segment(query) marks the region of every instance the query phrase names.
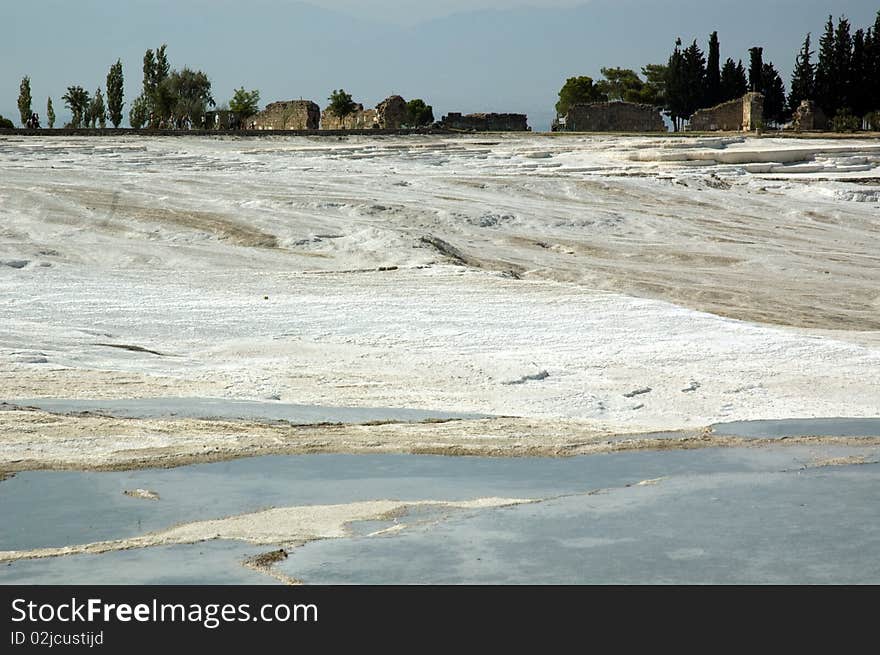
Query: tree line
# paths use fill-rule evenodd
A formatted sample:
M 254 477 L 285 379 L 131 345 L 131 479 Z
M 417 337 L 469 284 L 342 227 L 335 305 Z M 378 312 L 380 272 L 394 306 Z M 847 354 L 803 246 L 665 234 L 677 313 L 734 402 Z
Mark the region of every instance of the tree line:
M 206 116 L 210 108 L 216 107 L 210 79 L 205 73 L 185 67 L 181 70 L 173 70 L 168 59 L 167 43 L 156 49 L 148 49 L 143 58 L 143 79 L 141 92 L 132 102 L 128 116 L 131 127 L 135 129 L 175 129 L 195 127 L 212 127 L 216 125 L 206 125 Z M 100 85 L 92 95 L 82 85 L 69 86 L 62 99 L 72 115 L 66 128 L 105 128 L 108 121 L 117 129 L 122 122 L 124 105 L 124 78 L 121 60 L 110 66 L 106 79 L 106 101 Z M 260 93 L 256 90 L 249 91 L 242 87 L 235 90 L 230 101 L 217 110 L 231 116 L 231 127 L 242 127 L 245 120 L 259 112 Z M 407 103 L 404 124 L 409 127 L 421 127 L 434 122 L 432 107 L 419 98 Z M 20 83 L 18 102 L 21 124 L 28 127 L 40 127 L 33 111 L 29 76 L 25 76 Z M 343 120 L 356 111 L 357 107 L 350 94 L 339 88 L 329 96 L 329 110 Z M 54 128 L 56 118 L 52 98 L 48 97 L 46 115 L 49 128 Z M 0 127 L 14 128 L 12 122 L 0 116 Z
M 840 16 L 835 27 L 833 17 L 829 16 L 821 39 L 816 64 L 812 62 L 811 35 L 807 33 L 802 48 L 796 56 L 788 95 L 783 81 L 773 62 L 763 61 L 763 47 L 751 47 L 748 52 L 748 68 L 729 57 L 721 64 L 720 43 L 717 30 L 709 35 L 706 53 L 701 49 L 696 40 L 686 47 L 678 38 L 666 64 L 649 64 L 641 68 L 641 76 L 631 69 L 601 68 L 604 79 L 596 81 L 587 76 L 569 77 L 560 91 L 556 109 L 558 117 L 564 116 L 573 103 L 620 101 L 644 103 L 660 107 L 671 120 L 675 130 L 679 130 L 695 111 L 739 98 L 751 90 L 764 94 L 764 123 L 780 125 L 790 119 L 803 100 L 813 100 L 833 122 L 836 129 L 857 129 L 862 126 L 880 128 L 880 10 L 873 25 L 853 32 L 849 20 Z

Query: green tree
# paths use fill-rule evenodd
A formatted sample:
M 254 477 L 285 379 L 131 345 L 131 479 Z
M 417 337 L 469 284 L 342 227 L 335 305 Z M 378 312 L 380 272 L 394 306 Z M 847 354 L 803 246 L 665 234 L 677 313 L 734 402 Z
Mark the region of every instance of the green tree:
M 666 103 L 667 113 L 671 120 L 675 131 L 679 130 L 683 121 L 690 115 L 686 110 L 686 89 L 687 83 L 683 55 L 681 49 L 682 40 L 678 37 L 673 51 L 669 58 L 666 69 Z
M 706 71 L 705 66 L 705 58 L 695 39 L 692 44 L 683 51 L 684 87 L 684 103 L 685 117 L 689 118 L 697 110 L 705 106 L 705 99 L 704 95 Z
M 785 88 L 781 77 L 771 62 L 762 65 L 762 79 L 761 86 L 765 95 L 763 107 L 763 117 L 766 122 L 779 124 L 784 122 L 786 114 L 785 107 Z
M 575 104 L 607 101 L 607 97 L 594 84 L 592 78 L 585 76 L 574 77 L 568 78 L 559 93 L 559 99 L 555 107 L 558 116 L 563 116 L 567 114 L 571 106 Z
M 744 68 L 740 59 L 739 64 L 734 64 L 733 60 L 729 58 L 725 62 L 721 73 L 720 96 L 720 102 L 725 102 L 742 97 L 748 91 L 748 85 Z
M 166 53 L 167 45 L 164 44 L 156 50 L 155 81 L 155 85 L 157 86 L 170 76 L 170 65 Z
M 878 10 L 873 27 L 869 29 L 870 39 L 866 37 L 866 47 L 868 63 L 868 73 L 871 83 L 868 92 L 868 103 L 874 113 L 874 129 L 880 129 L 880 10 Z M 870 47 L 867 44 L 868 39 L 870 42 Z
M 124 94 L 123 88 L 124 84 L 123 71 L 121 61 L 117 60 L 116 64 L 112 65 L 108 73 L 106 81 L 107 95 L 107 112 L 110 120 L 114 127 L 118 128 L 122 121 L 124 104 L 123 100 Z
M 850 32 L 850 25 L 848 19 L 840 17 L 834 37 L 832 89 L 836 99 L 838 108 L 847 108 L 852 110 L 853 92 L 852 65 L 852 52 L 853 44 Z
M 648 64 L 641 68 L 641 73 L 645 80 L 643 85 L 638 95 L 637 101 L 641 103 L 653 105 L 659 107 L 665 107 L 666 101 L 666 79 L 667 69 L 666 65 L 658 64 Z
M 53 103 L 50 96 L 47 101 L 47 122 L 49 129 L 53 129 L 55 124 L 56 118 Z
M 140 94 L 133 102 L 129 114 L 129 120 L 130 124 L 133 129 L 141 129 L 148 124 L 150 111 L 146 100 L 144 96 Z
M 814 99 L 814 67 L 810 60 L 813 53 L 810 49 L 811 45 L 811 35 L 807 33 L 802 48 L 797 57 L 792 76 L 789 95 L 787 100 L 789 112 L 794 113 L 803 100 Z
M 0 129 L 14 129 L 14 125 L 12 121 L 0 115 Z
M 147 117 L 144 123 L 149 120 L 149 116 L 153 115 L 153 121 L 148 127 L 156 128 L 161 119 L 170 116 L 169 104 L 173 103 L 172 99 L 168 97 L 167 90 L 162 88 L 163 83 L 170 77 L 170 67 L 166 51 L 168 47 L 164 44 L 154 52 L 151 48 L 146 51 L 143 60 L 143 82 L 142 95 L 143 101 L 139 107 L 137 117 L 145 108 Z
M 720 46 L 717 31 L 713 31 L 709 38 L 709 46 L 706 65 L 705 104 L 708 106 L 713 106 L 721 102 L 720 55 Z
M 416 128 L 431 125 L 434 121 L 434 116 L 432 106 L 428 105 L 421 99 L 414 99 L 407 102 L 404 123 L 407 127 Z
M 868 63 L 864 30 L 859 29 L 853 34 L 852 45 L 852 50 L 850 84 L 850 99 L 853 112 L 857 117 L 863 117 L 870 109 L 870 89 L 871 81 L 868 75 Z
M 99 86 L 89 104 L 88 115 L 88 126 L 94 129 L 96 125 L 102 129 L 106 128 L 106 108 L 102 92 Z
M 815 99 L 817 103 L 829 117 L 833 116 L 837 107 L 837 100 L 834 96 L 835 90 L 833 85 L 834 69 L 834 30 L 832 16 L 829 15 L 825 27 L 825 31 L 820 39 L 818 58 L 814 78 L 814 89 Z
M 763 93 L 762 85 L 763 77 L 763 61 L 762 59 L 763 47 L 753 47 L 749 49 L 750 61 L 748 77 L 749 91 Z
M 70 111 L 72 116 L 70 126 L 74 128 L 79 128 L 84 126 L 89 113 L 90 101 L 89 93 L 80 86 L 69 86 L 67 92 L 62 98 Z
M 233 112 L 238 114 L 243 120 L 258 113 L 259 109 L 260 92 L 257 89 L 249 92 L 242 87 L 235 90 L 232 98 L 229 102 L 229 109 Z
M 602 68 L 601 72 L 605 78 L 597 82 L 594 87 L 610 101 L 617 101 L 638 102 L 644 83 L 632 69 L 612 68 Z
M 23 127 L 28 121 L 33 113 L 32 108 L 32 102 L 30 80 L 28 76 L 25 76 L 20 83 L 20 92 L 18 98 L 18 108 L 20 113 L 21 123 Z
M 352 95 L 347 93 L 342 89 L 332 91 L 328 99 L 329 101 L 328 110 L 336 116 L 341 121 L 344 130 L 344 122 L 346 117 L 352 114 L 356 111 L 357 107 L 356 103 L 352 99 Z
M 839 110 L 831 122 L 831 129 L 835 132 L 855 132 L 859 130 L 861 122 L 858 117 L 852 115 L 848 108 L 844 108 Z
M 160 83 L 156 93 L 156 109 L 161 120 L 168 120 L 173 116 L 177 120 L 187 116 L 196 125 L 200 124 L 202 118 L 207 111 L 208 107 L 216 104 L 212 96 L 211 83 L 206 74 L 201 71 L 194 71 L 186 67 L 181 71 L 173 71 Z

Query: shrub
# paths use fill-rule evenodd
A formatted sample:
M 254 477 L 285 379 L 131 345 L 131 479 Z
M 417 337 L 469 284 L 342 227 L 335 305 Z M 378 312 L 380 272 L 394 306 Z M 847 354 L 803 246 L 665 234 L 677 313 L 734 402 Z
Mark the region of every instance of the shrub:
M 859 118 L 852 115 L 848 109 L 841 109 L 831 121 L 832 132 L 857 132 L 861 127 L 861 122 Z

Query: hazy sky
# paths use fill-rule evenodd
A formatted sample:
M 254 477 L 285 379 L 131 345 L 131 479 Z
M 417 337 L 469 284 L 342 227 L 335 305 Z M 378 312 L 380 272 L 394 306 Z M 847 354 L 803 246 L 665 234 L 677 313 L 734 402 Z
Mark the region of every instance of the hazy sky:
M 710 31 L 719 30 L 722 58 L 747 59 L 749 46 L 765 46 L 765 60 L 773 61 L 787 82 L 797 52 L 807 30 L 818 36 L 829 13 L 847 16 L 856 27 L 872 25 L 880 0 L 591 0 L 576 2 L 561 0 L 442 0 L 430 3 L 413 0 L 312 0 L 309 4 L 287 0 L 42 0 L 38 3 L 4 2 L 0 34 L 0 113 L 18 123 L 16 103 L 20 78 L 30 75 L 35 108 L 45 123 L 46 96 L 53 97 L 59 126 L 70 117 L 61 100 L 68 85 L 80 85 L 91 91 L 105 87 L 108 67 L 120 57 L 124 65 L 126 113 L 140 90 L 143 51 L 167 43 L 172 68 L 187 66 L 205 71 L 212 80 L 216 101 L 227 102 L 238 86 L 261 90 L 262 102 L 305 97 L 325 106 L 330 91 L 342 87 L 370 107 L 392 93 L 423 98 L 434 107 L 436 118 L 450 111 L 506 111 L 527 113 L 535 130 L 548 128 L 559 88 L 569 76 L 585 74 L 599 79 L 602 66 L 620 66 L 638 69 L 646 63 L 665 63 L 676 38 L 699 41 L 704 49 Z

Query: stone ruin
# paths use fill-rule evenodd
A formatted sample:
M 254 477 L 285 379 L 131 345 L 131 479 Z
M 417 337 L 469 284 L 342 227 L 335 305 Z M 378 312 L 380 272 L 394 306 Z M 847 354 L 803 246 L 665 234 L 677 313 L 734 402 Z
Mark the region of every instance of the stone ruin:
M 690 117 L 688 130 L 693 131 L 753 131 L 758 129 L 762 120 L 764 95 L 750 91 L 741 98 L 723 103 L 710 108 L 700 109 Z
M 793 126 L 796 131 L 818 131 L 827 129 L 828 125 L 828 120 L 821 108 L 816 105 L 812 100 L 803 100 L 795 111 L 793 118 Z
M 666 132 L 667 128 L 661 116 L 659 108 L 651 105 L 617 101 L 615 102 L 580 103 L 571 106 L 565 117 L 553 123 L 552 131 L 599 132 Z
M 317 130 L 319 126 L 320 114 L 320 108 L 315 102 L 305 100 L 276 101 L 266 106 L 264 110 L 247 120 L 247 127 L 258 130 Z
M 320 130 L 356 130 L 371 129 L 377 126 L 377 114 L 375 109 L 365 109 L 362 104 L 357 104 L 354 112 L 341 119 L 327 108 L 322 111 L 320 117 Z
M 451 112 L 440 121 L 440 127 L 453 130 L 472 131 L 530 131 L 527 121 L 527 115 L 523 114 L 497 113 L 478 113 L 465 115 Z
M 406 113 L 406 102 L 400 95 L 393 95 L 380 102 L 375 109 L 365 109 L 361 103 L 357 105 L 355 112 L 345 117 L 344 122 L 340 119 L 327 108 L 320 114 L 321 130 L 364 129 L 400 129 L 405 119 Z
M 400 129 L 406 120 L 407 104 L 405 100 L 399 95 L 394 95 L 387 98 L 378 104 L 376 108 L 376 118 L 379 128 L 384 129 Z

